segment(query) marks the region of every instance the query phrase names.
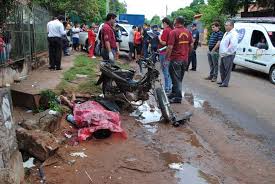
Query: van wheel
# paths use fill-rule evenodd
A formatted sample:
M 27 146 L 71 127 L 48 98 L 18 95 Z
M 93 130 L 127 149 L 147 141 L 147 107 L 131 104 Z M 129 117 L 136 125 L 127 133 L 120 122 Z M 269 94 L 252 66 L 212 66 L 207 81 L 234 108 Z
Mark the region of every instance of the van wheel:
M 269 78 L 271 83 L 274 84 L 275 84 L 275 65 L 271 67 L 269 74 Z
M 233 64 L 232 69 L 232 71 L 235 71 L 236 65 L 237 64 Z

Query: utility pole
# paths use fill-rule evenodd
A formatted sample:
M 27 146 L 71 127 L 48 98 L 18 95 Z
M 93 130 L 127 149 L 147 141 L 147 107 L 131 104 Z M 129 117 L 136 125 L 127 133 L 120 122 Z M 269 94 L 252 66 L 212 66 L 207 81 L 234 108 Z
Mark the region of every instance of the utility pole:
M 110 0 L 106 0 L 106 16 L 109 12 L 110 8 L 109 6 Z

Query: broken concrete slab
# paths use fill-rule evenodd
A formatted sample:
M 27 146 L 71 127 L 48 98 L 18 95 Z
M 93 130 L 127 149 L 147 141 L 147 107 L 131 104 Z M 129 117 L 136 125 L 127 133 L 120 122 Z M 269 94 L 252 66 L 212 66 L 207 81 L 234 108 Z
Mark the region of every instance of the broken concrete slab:
M 41 161 L 44 161 L 56 152 L 56 151 L 59 147 L 58 141 L 57 140 L 54 136 L 54 135 L 48 132 L 40 130 L 29 130 L 22 128 L 18 128 L 16 131 L 17 140 L 18 140 L 19 149 L 23 150 L 27 152 L 35 157 Z
M 60 113 L 51 113 L 51 110 L 48 110 L 37 114 L 32 118 L 22 122 L 20 125 L 21 126 L 26 129 L 29 130 L 33 130 L 38 129 L 52 133 L 60 128 L 61 124 L 62 117 Z

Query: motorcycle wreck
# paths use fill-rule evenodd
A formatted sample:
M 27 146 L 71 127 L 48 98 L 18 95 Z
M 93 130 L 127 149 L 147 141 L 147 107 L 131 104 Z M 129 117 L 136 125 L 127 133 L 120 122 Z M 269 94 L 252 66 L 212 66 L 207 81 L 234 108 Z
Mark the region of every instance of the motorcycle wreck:
M 112 101 L 116 102 L 119 106 L 126 110 L 131 111 L 135 110 L 139 106 L 149 99 L 150 94 L 153 95 L 162 114 L 162 118 L 166 121 L 173 124 L 174 126 L 178 126 L 188 120 L 190 120 L 192 113 L 188 112 L 181 116 L 182 117 L 178 116 L 173 112 L 166 94 L 164 90 L 163 86 L 159 77 L 160 75 L 159 71 L 156 69 L 155 62 L 156 60 L 152 58 L 157 58 L 158 54 L 157 52 L 150 54 L 149 58 L 144 58 L 139 60 L 138 63 L 141 67 L 145 68 L 147 71 L 139 81 L 134 80 L 135 72 L 134 70 L 127 70 L 123 69 L 118 66 L 111 63 L 107 61 L 102 61 L 100 67 L 101 75 L 97 82 L 97 85 L 102 85 L 102 91 L 105 98 Z

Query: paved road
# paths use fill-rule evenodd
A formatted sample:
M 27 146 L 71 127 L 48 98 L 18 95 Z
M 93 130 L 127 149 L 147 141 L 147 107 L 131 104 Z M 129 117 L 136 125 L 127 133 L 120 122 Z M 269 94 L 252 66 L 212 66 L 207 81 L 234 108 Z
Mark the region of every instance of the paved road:
M 219 88 L 217 84 L 204 80 L 204 77 L 208 76 L 209 68 L 207 57 L 207 50 L 204 46 L 197 50 L 198 64 L 197 72 L 189 71 L 184 78 L 184 90 L 191 92 L 199 98 L 205 100 L 209 101 L 212 106 L 220 110 L 231 120 L 235 122 L 239 126 L 251 133 L 264 136 L 269 144 L 274 148 L 275 142 L 275 86 L 269 82 L 267 75 L 254 71 L 238 66 L 232 74 L 229 88 Z

